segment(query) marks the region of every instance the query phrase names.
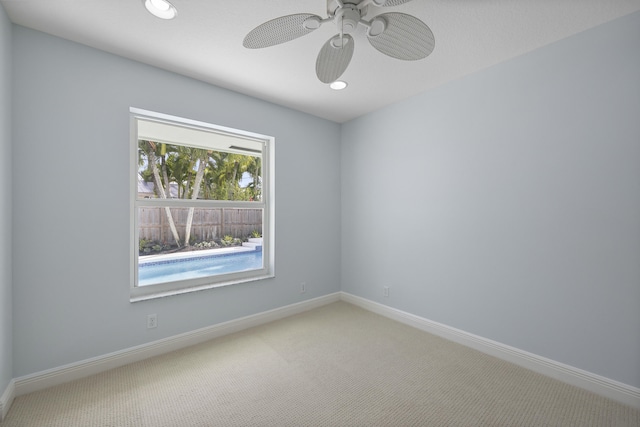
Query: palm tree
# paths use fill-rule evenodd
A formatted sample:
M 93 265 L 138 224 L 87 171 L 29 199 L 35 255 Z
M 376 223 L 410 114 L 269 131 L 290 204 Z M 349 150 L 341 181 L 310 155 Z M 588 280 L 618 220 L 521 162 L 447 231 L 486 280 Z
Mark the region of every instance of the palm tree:
M 196 159 L 197 166 L 197 170 L 194 183 L 192 189 L 191 199 L 195 201 L 198 197 L 207 161 L 208 153 L 206 150 L 194 148 L 189 148 L 190 153 L 190 158 Z M 189 209 L 185 229 L 185 238 L 184 242 L 185 246 L 189 246 L 190 236 L 194 212 L 194 208 L 192 205 Z M 185 192 L 185 199 L 187 195 Z
M 261 157 L 251 157 L 252 161 L 247 168 L 246 172 L 250 174 L 252 178 L 252 182 L 247 186 L 251 193 L 250 198 L 252 200 L 260 200 L 261 194 Z
M 156 194 L 159 198 L 166 199 L 167 197 L 160 175 L 160 171 L 158 168 L 158 158 L 156 152 L 160 152 L 161 148 L 158 143 L 146 140 L 139 140 L 139 149 L 146 154 L 148 166 L 151 168 L 154 181 Z M 165 207 L 165 211 L 169 225 L 175 241 L 179 248 L 181 246 L 179 236 L 169 207 Z M 160 155 L 165 177 L 165 182 L 167 182 L 167 188 L 170 188 L 168 182 L 163 154 Z
M 212 162 L 211 158 L 208 158 L 206 163 L 202 181 L 202 197 L 207 200 L 215 198 L 213 197 L 215 186 L 215 173 L 214 166 Z
M 229 164 L 229 159 L 230 153 L 215 151 L 210 154 L 207 169 L 207 181 L 210 187 L 210 191 L 211 197 L 217 200 L 229 200 L 229 195 L 228 189 L 229 185 L 229 179 L 231 175 Z
M 239 154 L 221 153 L 221 162 L 218 167 L 219 175 L 219 182 L 226 192 L 224 199 L 229 200 L 242 200 L 247 198 L 245 194 L 241 193 L 239 183 L 243 174 L 248 168 L 253 161 L 253 157 Z

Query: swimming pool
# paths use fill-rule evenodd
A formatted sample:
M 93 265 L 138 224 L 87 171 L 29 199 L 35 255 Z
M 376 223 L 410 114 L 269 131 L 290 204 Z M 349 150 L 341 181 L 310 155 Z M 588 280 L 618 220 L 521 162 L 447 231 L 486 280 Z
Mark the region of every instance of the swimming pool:
M 219 254 L 211 254 L 208 250 L 206 255 L 196 256 L 185 258 L 166 259 L 159 261 L 140 262 L 138 268 L 138 286 L 145 286 L 169 282 L 236 272 L 259 269 L 263 266 L 262 249 Z

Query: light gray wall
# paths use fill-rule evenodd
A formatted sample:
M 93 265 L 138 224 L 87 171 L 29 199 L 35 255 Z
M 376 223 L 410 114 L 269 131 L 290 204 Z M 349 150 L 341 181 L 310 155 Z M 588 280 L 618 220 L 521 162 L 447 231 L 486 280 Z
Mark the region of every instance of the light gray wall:
M 11 111 L 12 41 L 11 24 L 1 4 L 0 7 L 0 201 L 0 343 L 0 394 L 3 393 L 12 377 L 12 268 L 12 176 L 11 153 L 12 149 L 11 138 Z
M 635 13 L 347 123 L 342 129 L 342 287 L 344 291 L 640 388 L 640 15 Z M 390 297 L 383 298 L 382 286 L 390 286 Z
M 339 291 L 340 185 L 340 130 L 339 125 L 63 40 L 16 25 L 14 33 L 14 207 L 14 377 L 18 377 L 307 299 Z M 276 279 L 135 303 L 129 303 L 129 110 L 131 106 L 274 136 L 276 140 Z M 146 314 L 158 313 L 158 329 L 146 330 Z M 307 282 L 307 293 L 299 294 L 300 281 Z

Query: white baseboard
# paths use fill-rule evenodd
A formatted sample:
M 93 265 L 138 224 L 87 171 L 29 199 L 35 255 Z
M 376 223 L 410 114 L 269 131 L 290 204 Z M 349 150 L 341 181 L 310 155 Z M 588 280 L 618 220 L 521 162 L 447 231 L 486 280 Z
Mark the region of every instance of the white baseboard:
M 249 328 L 274 321 L 340 300 L 340 293 L 335 293 L 294 304 L 203 328 L 112 353 L 21 377 L 15 379 L 15 395 L 18 396 L 89 376 L 111 369 L 200 343 Z
M 635 408 L 640 409 L 640 389 L 626 384 L 622 383 L 549 359 L 442 324 L 347 293 L 341 292 L 340 299 L 370 311 L 474 349 L 566 383 L 573 385 Z
M 6 417 L 10 407 L 15 397 L 15 380 L 12 379 L 9 383 L 4 391 L 0 396 L 0 422 L 2 422 Z

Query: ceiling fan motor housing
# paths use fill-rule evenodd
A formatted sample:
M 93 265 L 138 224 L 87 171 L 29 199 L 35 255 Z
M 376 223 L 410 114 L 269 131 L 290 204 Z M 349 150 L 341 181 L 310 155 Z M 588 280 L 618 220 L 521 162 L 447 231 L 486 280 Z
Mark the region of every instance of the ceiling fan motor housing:
M 345 4 L 344 7 L 337 9 L 335 17 L 335 22 L 339 30 L 345 34 L 349 34 L 355 31 L 361 18 L 361 12 L 356 6 L 349 4 Z

